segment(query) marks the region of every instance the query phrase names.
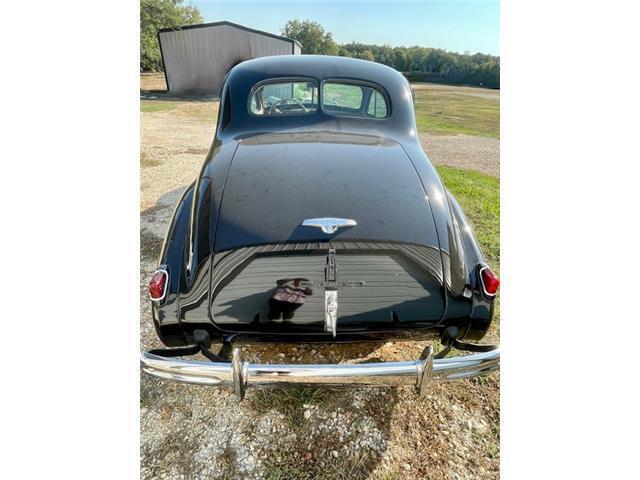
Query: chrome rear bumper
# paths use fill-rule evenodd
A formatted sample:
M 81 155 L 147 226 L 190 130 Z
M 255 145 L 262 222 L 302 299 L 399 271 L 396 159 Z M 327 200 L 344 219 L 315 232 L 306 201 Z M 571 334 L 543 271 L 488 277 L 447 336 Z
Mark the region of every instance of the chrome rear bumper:
M 275 387 L 297 385 L 330 387 L 347 386 L 391 386 L 414 385 L 421 398 L 426 395 L 428 384 L 433 381 L 448 381 L 482 375 L 486 374 L 499 368 L 500 358 L 500 349 L 464 356 L 434 359 L 432 348 L 427 349 L 420 359 L 414 361 L 355 364 L 253 364 L 241 360 L 240 349 L 234 347 L 231 363 L 197 361 L 163 357 L 146 352 L 141 353 L 141 368 L 147 373 L 164 379 L 187 383 L 223 387 L 233 387 L 238 400 L 243 400 L 247 387 Z

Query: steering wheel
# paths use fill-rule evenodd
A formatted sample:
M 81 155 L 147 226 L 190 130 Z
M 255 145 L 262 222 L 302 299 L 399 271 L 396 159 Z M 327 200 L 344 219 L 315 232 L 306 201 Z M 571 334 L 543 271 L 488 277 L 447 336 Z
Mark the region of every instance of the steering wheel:
M 276 107 L 281 104 L 285 104 L 286 102 L 290 102 L 289 104 L 293 106 L 295 104 L 302 108 L 303 112 L 306 113 L 308 112 L 307 108 L 298 100 L 293 98 L 284 98 L 286 99 L 281 99 L 275 102 L 270 106 L 269 110 L 269 114 L 272 114 L 274 111 L 280 114 L 284 113 Z

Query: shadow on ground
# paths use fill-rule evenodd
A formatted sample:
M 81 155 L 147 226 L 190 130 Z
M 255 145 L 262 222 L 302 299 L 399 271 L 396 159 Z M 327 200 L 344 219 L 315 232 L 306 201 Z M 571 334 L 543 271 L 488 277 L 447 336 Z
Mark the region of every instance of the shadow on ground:
M 140 99 L 151 101 L 155 100 L 168 101 L 179 101 L 202 102 L 210 102 L 219 100 L 219 95 L 202 95 L 174 94 L 164 90 L 140 90 Z

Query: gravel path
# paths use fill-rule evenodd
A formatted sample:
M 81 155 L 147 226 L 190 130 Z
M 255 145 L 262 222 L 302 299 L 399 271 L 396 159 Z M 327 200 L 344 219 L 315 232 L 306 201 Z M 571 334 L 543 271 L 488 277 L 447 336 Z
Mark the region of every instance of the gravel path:
M 210 147 L 215 130 L 215 120 L 219 102 L 205 103 L 175 102 L 175 110 L 141 114 L 141 209 L 144 210 L 153 206 L 161 195 L 176 188 L 187 185 L 195 179 Z
M 420 140 L 424 150 L 433 163 L 452 166 L 464 169 L 471 169 L 495 176 L 500 176 L 500 143 L 498 139 L 463 135 L 431 135 L 420 133 Z
M 499 479 L 499 374 L 445 385 L 434 385 L 425 401 L 418 401 L 411 388 L 385 389 L 351 389 L 334 392 L 305 389 L 278 391 L 249 390 L 244 402 L 238 404 L 232 391 L 165 382 L 141 373 L 141 479 L 361 479 L 382 480 L 411 478 L 454 479 Z M 183 109 L 141 114 L 141 153 L 143 157 L 141 176 L 141 256 L 140 317 L 141 349 L 160 348 L 151 319 L 145 284 L 155 266 L 164 233 L 176 202 L 183 190 L 197 175 L 210 144 L 213 133 L 213 121 L 206 116 L 216 105 L 188 105 L 189 115 Z M 243 346 L 244 356 L 251 362 L 339 363 L 378 359 L 392 361 L 416 358 L 425 346 L 424 342 L 392 342 L 384 344 Z M 435 162 L 453 162 L 465 145 L 470 153 L 474 141 L 483 146 L 485 140 L 472 137 L 428 137 L 426 148 Z M 485 161 L 472 161 L 473 168 L 497 171 L 497 157 L 492 168 L 488 157 L 493 150 L 487 148 Z

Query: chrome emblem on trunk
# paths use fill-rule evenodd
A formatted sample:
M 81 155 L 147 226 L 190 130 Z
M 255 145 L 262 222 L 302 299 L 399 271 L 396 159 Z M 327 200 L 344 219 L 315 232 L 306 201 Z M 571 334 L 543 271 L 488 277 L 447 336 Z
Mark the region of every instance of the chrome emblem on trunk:
M 322 231 L 327 234 L 332 234 L 336 232 L 339 228 L 356 226 L 357 222 L 352 219 L 347 219 L 327 217 L 328 218 L 323 218 L 305 219 L 302 223 L 303 226 L 314 227 L 321 228 Z

